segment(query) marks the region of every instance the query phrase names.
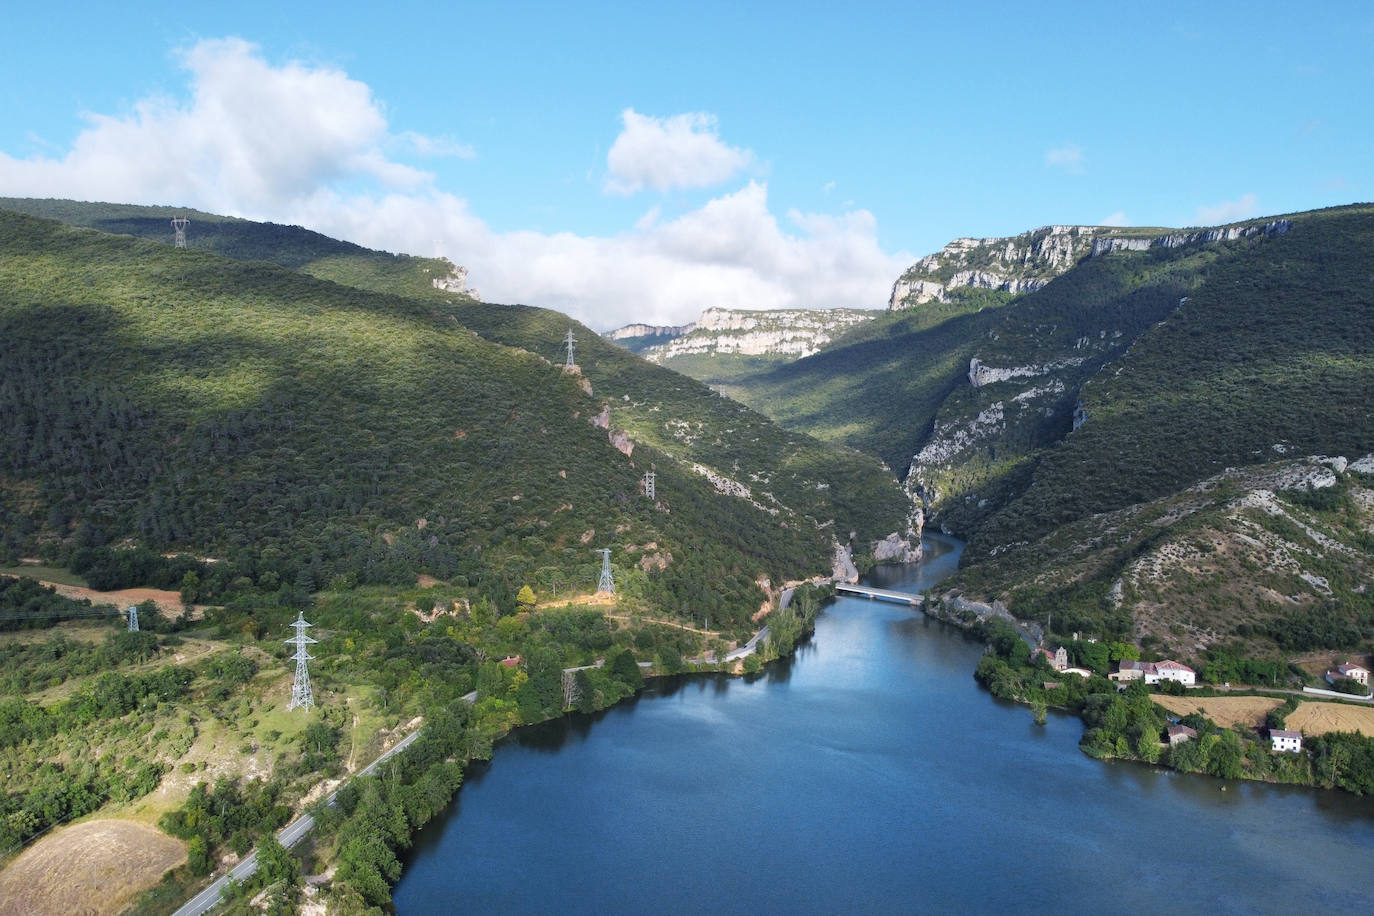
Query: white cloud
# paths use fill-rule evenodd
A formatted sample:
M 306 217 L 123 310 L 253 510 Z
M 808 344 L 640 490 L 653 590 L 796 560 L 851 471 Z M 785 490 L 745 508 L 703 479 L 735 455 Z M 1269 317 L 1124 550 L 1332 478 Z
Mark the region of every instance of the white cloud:
M 837 183 L 832 180 L 827 182 L 826 182 L 823 188 L 824 193 L 829 194 L 833 192 L 837 188 Z
M 907 253 L 886 254 L 878 244 L 874 217 L 863 209 L 836 215 L 789 213 L 786 229 L 769 209 L 767 186 L 754 180 L 672 220 L 653 207 L 622 233 L 605 236 L 494 230 L 459 197 L 436 186 L 433 176 L 388 156 L 387 150 L 462 153 L 412 134 L 391 134 L 381 105 L 367 86 L 336 70 L 299 64 L 271 65 L 245 41 L 219 40 L 199 43 L 183 55 L 192 88 L 188 101 L 144 100 L 125 116 L 92 115 L 70 151 L 58 158 L 15 159 L 0 153 L 0 195 L 49 196 L 142 203 L 168 203 L 299 225 L 381 249 L 444 255 L 469 268 L 469 279 L 489 301 L 527 303 L 560 309 L 600 330 L 636 321 L 678 325 L 694 319 L 703 308 L 882 307 L 894 278 L 915 259 Z M 683 116 L 686 129 L 729 155 L 700 157 L 693 173 L 687 156 L 663 175 L 638 174 L 645 186 L 705 179 L 710 161 L 721 181 L 735 173 L 751 154 L 720 145 L 704 116 Z M 618 175 L 629 182 L 636 174 L 628 165 Z
M 1123 211 L 1118 210 L 1100 220 L 1096 225 L 1105 226 L 1122 227 L 1129 226 L 1130 224 L 1126 215 Z
M 367 86 L 336 70 L 291 63 L 274 68 L 262 59 L 255 47 L 239 39 L 204 40 L 180 55 L 191 78 L 191 97 L 184 105 L 162 98 L 143 99 L 125 116 L 86 114 L 87 126 L 63 158 L 15 159 L 0 153 L 0 185 L 5 193 L 161 203 L 192 203 L 213 210 L 238 213 L 260 212 L 311 195 L 320 185 L 347 178 L 372 180 L 391 187 L 418 187 L 430 179 L 426 173 L 387 158 L 381 151 L 388 130 L 384 113 Z
M 835 216 L 789 212 L 793 232 L 784 229 L 768 209 L 766 186 L 754 182 L 673 220 L 661 223 L 654 209 L 641 218 L 632 232 L 607 237 L 521 232 L 497 233 L 469 212 L 463 200 L 438 191 L 345 199 L 323 195 L 293 219 L 334 235 L 393 250 L 424 250 L 438 236 L 452 258 L 470 268 L 469 278 L 489 301 L 530 303 L 561 310 L 601 331 L 632 322 L 679 324 L 695 319 L 704 308 L 716 306 L 731 308 L 883 307 L 894 279 L 915 259 L 907 253 L 887 254 L 877 244 L 875 219 L 865 210 Z
M 1206 226 L 1226 223 L 1247 218 L 1258 213 L 1258 199 L 1256 193 L 1246 193 L 1237 200 L 1225 201 L 1212 205 L 1200 205 L 1196 212 L 1196 224 Z
M 706 187 L 722 183 L 736 175 L 753 161 L 752 151 L 728 146 L 718 137 L 716 116 L 701 112 L 681 114 L 666 118 L 646 117 L 627 107 L 622 113 L 623 128 L 607 154 L 608 177 L 604 188 L 611 193 L 628 195 L 647 188 L 658 190 Z
M 1050 167 L 1060 168 L 1072 174 L 1081 174 L 1084 170 L 1085 158 L 1082 148 L 1076 144 L 1070 143 L 1063 146 L 1048 150 L 1045 155 L 1045 166 Z
M 436 138 L 413 131 L 404 131 L 396 137 L 403 144 L 410 148 L 419 155 L 433 157 L 451 157 L 470 160 L 476 158 L 476 151 L 472 146 L 447 137 Z

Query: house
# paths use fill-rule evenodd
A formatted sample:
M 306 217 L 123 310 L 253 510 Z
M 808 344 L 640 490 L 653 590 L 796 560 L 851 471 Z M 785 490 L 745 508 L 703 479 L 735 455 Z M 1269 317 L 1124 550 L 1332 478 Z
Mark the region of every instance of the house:
M 1124 659 L 1118 663 L 1118 671 L 1110 674 L 1109 679 L 1117 681 L 1133 681 L 1142 679 L 1146 675 L 1147 668 L 1151 667 L 1149 663 Z
M 1198 738 L 1195 730 L 1187 726 L 1179 725 L 1174 725 L 1167 728 L 1168 741 L 1170 746 L 1174 746 L 1185 741 Z
M 1270 729 L 1271 749 L 1275 752 L 1286 752 L 1297 753 L 1302 750 L 1302 733 L 1298 731 L 1279 729 Z
M 1130 660 L 1123 660 L 1119 663 L 1118 671 L 1108 676 L 1114 681 L 1131 681 L 1143 679 L 1146 684 L 1157 684 L 1162 680 L 1174 681 L 1192 687 L 1196 682 L 1196 673 L 1192 668 L 1175 661 L 1167 659 L 1157 662 L 1145 662 Z
M 1194 670 L 1187 666 L 1175 661 L 1167 659 L 1154 663 L 1157 678 L 1152 683 L 1157 683 L 1162 680 L 1172 680 L 1189 687 L 1196 684 L 1196 674 Z M 1152 684 L 1147 673 L 1146 682 Z
M 1355 681 L 1368 689 L 1370 673 L 1368 669 L 1356 664 L 1346 662 L 1325 673 L 1325 679 L 1334 686 L 1338 680 L 1347 679 Z
M 509 656 L 499 661 L 502 666 L 513 668 L 521 664 L 522 660 L 521 656 L 517 655 L 513 656 Z

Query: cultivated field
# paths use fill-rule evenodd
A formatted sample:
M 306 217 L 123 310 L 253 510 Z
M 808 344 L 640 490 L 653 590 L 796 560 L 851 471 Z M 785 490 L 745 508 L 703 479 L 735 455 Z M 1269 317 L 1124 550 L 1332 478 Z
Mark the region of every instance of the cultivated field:
M 1303 702 L 1286 720 L 1288 729 L 1301 730 L 1305 735 L 1313 736 L 1335 731 L 1351 732 L 1356 730 L 1367 737 L 1374 737 L 1374 707 L 1347 705 L 1323 702 Z
M 1238 724 L 1250 727 L 1263 725 L 1267 713 L 1282 704 L 1280 699 L 1247 696 L 1209 697 L 1198 698 L 1157 695 L 1152 698 L 1156 704 L 1179 716 L 1200 713 L 1213 721 L 1222 728 L 1230 728 Z M 1287 721 L 1294 721 L 1291 715 Z
M 18 857 L 0 872 L 0 916 L 69 916 L 100 916 L 122 912 L 140 892 L 157 883 L 165 872 L 186 860 L 183 844 L 153 828 L 125 820 L 103 819 L 86 822 L 52 832 Z

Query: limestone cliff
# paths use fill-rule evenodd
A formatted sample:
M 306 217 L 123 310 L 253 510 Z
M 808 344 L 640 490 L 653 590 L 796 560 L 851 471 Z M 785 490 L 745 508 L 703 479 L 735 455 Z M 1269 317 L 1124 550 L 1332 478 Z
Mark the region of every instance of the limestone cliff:
M 438 290 L 458 294 L 474 300 L 480 301 L 480 295 L 476 289 L 469 289 L 466 283 L 468 271 L 466 267 L 455 265 L 449 260 L 440 257 L 439 261 L 449 269 L 446 275 L 432 278 L 431 282 L 433 287 Z
M 1105 236 L 1140 232 L 1107 227 L 1047 226 L 1009 238 L 961 238 L 953 240 L 939 252 L 926 256 L 914 264 L 895 283 L 888 304 L 889 309 L 901 309 L 931 301 L 945 301 L 950 290 L 962 288 L 988 289 L 1016 293 L 1029 292 L 1041 287 L 1091 253 L 1096 240 Z
M 1264 224 L 1235 225 L 1192 231 L 1086 226 L 1046 226 L 1010 238 L 954 239 L 939 252 L 926 256 L 909 268 L 894 284 L 888 303 L 889 310 L 903 309 L 933 301 L 947 301 L 950 291 L 962 288 L 985 289 L 1017 294 L 1037 290 L 1084 259 L 1119 251 L 1138 251 L 1156 247 L 1177 248 L 1189 245 L 1230 241 L 1262 234 L 1283 234 L 1291 227 L 1291 219 L 1277 219 Z
M 680 327 L 640 325 L 631 325 L 604 334 L 606 338 L 623 343 L 653 362 L 662 363 L 678 356 L 724 354 L 753 355 L 779 355 L 802 358 L 816 352 L 849 327 L 872 319 L 875 313 L 848 309 L 759 311 L 712 308 L 704 311 L 696 322 Z M 642 348 L 633 344 L 641 341 L 646 343 Z

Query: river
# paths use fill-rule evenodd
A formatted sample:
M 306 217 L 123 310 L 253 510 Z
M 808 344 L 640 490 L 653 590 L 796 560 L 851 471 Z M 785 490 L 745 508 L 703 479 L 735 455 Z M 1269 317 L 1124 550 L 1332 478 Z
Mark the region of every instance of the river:
M 1220 913 L 1289 913 L 1327 908 L 1374 912 L 1374 801 L 1341 793 L 1223 781 L 1127 763 L 1093 761 L 1076 748 L 1083 727 L 1076 717 L 1059 714 L 1037 727 L 1026 708 L 993 700 L 971 677 L 982 648 L 961 633 L 899 605 L 846 597 L 826 605 L 812 640 L 753 680 L 708 676 L 656 680 L 636 699 L 593 716 L 575 716 L 518 731 L 499 745 L 490 764 L 474 766 L 450 810 L 419 833 L 393 897 L 400 913 L 849 913 L 1027 911 L 1098 913 L 1111 909 Z M 922 565 L 875 570 L 870 584 L 915 591 L 934 585 L 957 565 L 959 543 L 932 536 Z

